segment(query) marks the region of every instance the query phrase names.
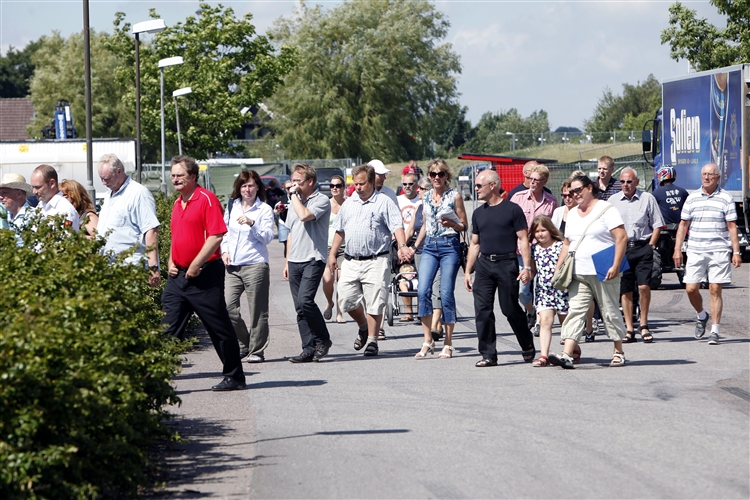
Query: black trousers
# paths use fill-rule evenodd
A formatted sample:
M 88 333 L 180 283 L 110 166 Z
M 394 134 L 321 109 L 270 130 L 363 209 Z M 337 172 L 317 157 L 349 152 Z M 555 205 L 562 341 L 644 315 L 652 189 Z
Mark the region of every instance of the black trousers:
M 475 275 L 473 286 L 473 292 L 478 340 L 478 349 L 484 359 L 497 360 L 495 315 L 494 314 L 494 295 L 498 291 L 498 300 L 502 313 L 507 319 L 515 335 L 522 350 L 527 351 L 534 347 L 533 336 L 528 326 L 525 313 L 519 303 L 519 288 L 517 278 L 519 271 L 518 263 L 516 259 L 491 262 L 479 255 L 474 267 Z
M 297 321 L 301 339 L 303 352 L 310 354 L 314 353 L 316 346 L 330 341 L 330 336 L 323 315 L 315 302 L 315 298 L 325 267 L 325 262 L 314 260 L 302 263 L 288 262 L 288 269 L 290 289 L 297 314 Z
M 189 318 L 195 312 L 202 322 L 223 365 L 222 375 L 244 383 L 245 377 L 240 361 L 238 340 L 228 314 L 224 297 L 224 265 L 219 259 L 206 263 L 198 276 L 190 279 L 185 278 L 185 270 L 180 270 L 176 278 L 169 277 L 162 295 L 162 304 L 165 315 L 163 322 L 167 324 L 167 332 L 179 339 L 183 339 Z

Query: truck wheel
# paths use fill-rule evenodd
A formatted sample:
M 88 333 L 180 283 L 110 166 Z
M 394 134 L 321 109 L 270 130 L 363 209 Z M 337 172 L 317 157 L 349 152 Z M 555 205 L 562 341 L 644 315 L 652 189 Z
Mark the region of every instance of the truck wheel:
M 653 261 L 652 274 L 650 282 L 650 287 L 653 291 L 659 288 L 662 282 L 662 261 L 660 253 L 654 249 L 653 254 Z

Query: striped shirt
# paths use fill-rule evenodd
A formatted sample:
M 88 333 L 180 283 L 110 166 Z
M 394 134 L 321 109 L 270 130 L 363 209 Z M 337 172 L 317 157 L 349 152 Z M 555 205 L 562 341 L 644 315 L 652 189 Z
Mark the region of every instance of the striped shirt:
M 660 228 L 664 226 L 662 215 L 655 198 L 649 193 L 637 190 L 630 199 L 622 192 L 611 196 L 608 201 L 615 208 L 619 211 L 623 219 L 628 239 L 632 241 L 649 241 L 655 228 Z
M 363 202 L 357 197 L 350 197 L 343 203 L 333 224 L 335 232 L 343 232 L 345 237 L 346 253 L 351 256 L 362 257 L 376 255 L 390 250 L 392 236 L 399 228 L 403 228 L 401 214 L 397 204 L 392 201 L 386 194 L 375 192 L 368 200 Z
M 723 189 L 718 187 L 710 196 L 704 192 L 702 188 L 690 194 L 684 204 L 680 219 L 689 221 L 689 237 L 687 243 L 687 249 L 692 252 L 707 252 L 727 250 L 731 251 L 731 242 L 727 222 L 737 221 L 737 214 L 732 196 Z

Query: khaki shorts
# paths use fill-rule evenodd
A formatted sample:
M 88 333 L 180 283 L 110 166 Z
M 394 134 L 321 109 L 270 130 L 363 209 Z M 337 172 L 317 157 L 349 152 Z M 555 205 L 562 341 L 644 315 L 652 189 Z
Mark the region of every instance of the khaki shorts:
M 374 316 L 381 315 L 386 304 L 387 292 L 387 287 L 390 281 L 390 274 L 389 255 L 384 255 L 372 260 L 363 261 L 349 260 L 344 260 L 338 284 L 338 291 L 341 309 L 344 313 L 356 309 L 363 299 L 366 306 L 366 313 Z
M 731 257 L 732 255 L 730 250 L 721 250 L 723 251 L 701 252 L 694 252 L 688 251 L 685 266 L 684 283 L 691 284 L 699 283 L 707 279 L 710 284 L 731 284 Z

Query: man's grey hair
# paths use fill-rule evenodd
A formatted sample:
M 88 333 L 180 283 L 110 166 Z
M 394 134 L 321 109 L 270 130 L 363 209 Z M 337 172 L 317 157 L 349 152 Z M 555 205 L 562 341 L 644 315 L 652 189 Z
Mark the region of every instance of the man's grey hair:
M 637 171 L 631 167 L 626 167 L 621 170 L 620 175 L 621 175 L 628 172 L 632 172 L 633 175 L 635 179 L 639 179 Z
M 102 156 L 99 160 L 99 165 L 108 167 L 111 173 L 117 173 L 117 171 L 125 171 L 125 167 L 119 158 L 114 154 L 109 153 Z
M 488 182 L 492 182 L 496 184 L 498 186 L 500 186 L 500 179 L 496 171 L 492 170 L 486 170 L 482 172 L 479 174 L 484 174 L 487 181 Z

